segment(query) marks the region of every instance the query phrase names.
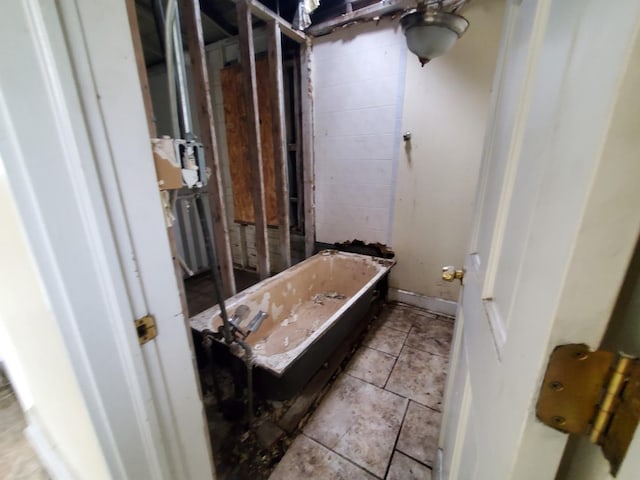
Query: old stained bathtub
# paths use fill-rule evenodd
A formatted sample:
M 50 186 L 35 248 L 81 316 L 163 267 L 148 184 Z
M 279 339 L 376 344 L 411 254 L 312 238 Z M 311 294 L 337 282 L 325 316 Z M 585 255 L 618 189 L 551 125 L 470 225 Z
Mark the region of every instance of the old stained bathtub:
M 251 310 L 247 318 L 251 319 L 261 310 L 268 313 L 260 328 L 246 338 L 252 348 L 255 362 L 254 379 L 256 390 L 266 397 L 280 400 L 289 398 L 303 387 L 318 369 L 326 362 L 349 333 L 363 321 L 372 301 L 379 296 L 386 294 L 387 274 L 396 261 L 364 255 L 325 250 L 304 261 L 229 298 L 225 303 L 230 318 L 240 305 L 245 305 Z M 198 332 L 217 331 L 222 324 L 218 305 L 191 317 L 191 327 Z M 219 352 L 229 350 L 222 340 L 213 346 Z

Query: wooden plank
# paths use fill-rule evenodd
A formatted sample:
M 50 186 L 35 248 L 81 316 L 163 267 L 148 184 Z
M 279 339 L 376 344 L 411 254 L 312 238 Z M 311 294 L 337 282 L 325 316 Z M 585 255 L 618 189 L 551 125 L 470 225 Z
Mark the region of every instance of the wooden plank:
M 415 0 L 391 0 L 389 1 L 376 3 L 372 5 L 346 13 L 334 18 L 310 26 L 307 31 L 310 35 L 317 36 L 327 35 L 338 28 L 357 21 L 369 21 L 377 19 L 383 16 L 392 14 L 415 7 L 416 3 Z
M 180 0 L 180 4 L 188 48 L 197 115 L 200 128 L 200 139 L 203 144 L 206 164 L 210 171 L 207 189 L 212 218 L 214 237 L 214 246 L 216 250 L 223 287 L 223 292 L 227 298 L 235 294 L 236 290 L 225 204 L 221 169 L 218 155 L 216 134 L 211 100 L 210 85 L 207 67 L 200 6 L 199 0 Z
M 300 44 L 304 44 L 307 38 L 304 33 L 293 28 L 290 23 L 269 9 L 257 0 L 240 0 L 239 3 L 246 1 L 248 4 L 253 15 L 263 20 L 268 24 L 271 22 L 275 22 L 280 26 L 281 33 Z
M 288 155 L 285 126 L 283 69 L 281 43 L 281 33 L 279 23 L 270 20 L 267 24 L 268 39 L 269 95 L 271 102 L 271 111 L 274 117 L 272 121 L 272 132 L 275 175 L 275 187 L 278 212 L 280 264 L 280 269 L 283 270 L 291 266 L 290 222 L 289 211 L 288 166 Z
M 269 252 L 267 246 L 267 226 L 265 208 L 265 197 L 261 142 L 260 137 L 260 123 L 258 105 L 258 98 L 252 25 L 252 16 L 247 4 L 241 0 L 236 6 L 237 12 L 239 36 L 239 58 L 243 71 L 243 84 L 247 114 L 247 121 L 246 126 L 249 138 L 248 146 L 249 158 L 251 165 L 252 183 L 251 188 L 253 199 L 256 231 L 255 240 L 258 258 L 257 263 L 257 269 L 261 279 L 267 278 L 270 273 Z
M 293 75 L 293 102 L 294 120 L 295 146 L 296 181 L 297 189 L 296 196 L 297 224 L 299 231 L 304 225 L 304 186 L 302 152 L 301 146 L 302 142 L 301 113 L 300 86 L 301 88 L 300 75 L 300 58 L 295 58 L 293 65 L 294 70 Z
M 151 98 L 146 66 L 144 59 L 135 3 L 135 0 L 126 0 L 126 4 L 137 67 L 147 119 L 150 140 L 157 137 L 157 131 Z M 185 320 L 189 320 L 189 314 L 184 286 L 184 281 L 182 268 L 180 264 L 178 251 L 173 226 L 168 226 L 167 231 L 170 247 L 178 291 L 182 310 Z
M 138 20 L 135 0 L 126 0 L 126 4 L 135 56 L 138 73 L 143 96 L 143 101 L 147 117 L 147 122 L 150 138 L 156 138 L 157 134 L 152 103 L 145 62 Z
M 230 174 L 232 183 L 232 191 L 234 218 L 235 222 L 243 224 L 255 224 L 255 217 L 252 190 L 252 165 L 249 159 L 246 100 L 244 91 L 242 66 L 232 65 L 221 70 L 221 84 L 222 90 Z M 265 195 L 265 206 L 267 225 L 279 226 L 276 190 L 272 122 L 272 114 L 268 82 L 258 82 L 258 101 L 260 125 L 260 135 Z M 267 58 L 256 59 L 256 78 L 268 78 L 269 70 Z
M 301 48 L 300 56 L 301 94 L 300 98 L 301 104 L 301 129 L 300 142 L 302 146 L 303 168 L 303 186 L 305 233 L 305 253 L 307 257 L 313 255 L 315 244 L 315 232 L 314 173 L 313 128 L 313 104 L 311 76 L 312 63 L 311 42 L 307 41 Z

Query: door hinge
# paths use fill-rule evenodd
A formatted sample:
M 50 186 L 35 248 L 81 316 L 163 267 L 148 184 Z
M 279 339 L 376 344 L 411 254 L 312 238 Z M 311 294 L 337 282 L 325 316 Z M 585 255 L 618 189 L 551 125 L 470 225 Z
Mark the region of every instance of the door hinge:
M 147 315 L 136 320 L 135 321 L 135 325 L 137 332 L 140 345 L 144 344 L 153 339 L 157 336 L 157 332 L 155 320 L 152 315 Z
M 622 354 L 602 350 L 590 351 L 587 345 L 580 344 L 571 344 L 557 347 L 551 354 L 538 400 L 536 411 L 538 418 L 547 425 L 562 432 L 588 436 L 591 442 L 600 446 L 611 467 L 611 473 L 615 476 L 623 460 L 640 418 L 640 363 L 638 359 Z

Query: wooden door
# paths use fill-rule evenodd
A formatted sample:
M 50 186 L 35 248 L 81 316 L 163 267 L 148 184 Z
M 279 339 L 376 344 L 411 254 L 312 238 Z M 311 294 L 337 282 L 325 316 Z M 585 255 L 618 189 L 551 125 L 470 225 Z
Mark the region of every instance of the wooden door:
M 556 345 L 581 342 L 597 348 L 604 333 L 640 231 L 640 188 L 639 134 L 640 96 L 635 92 L 640 81 L 640 47 L 637 33 L 640 22 L 640 2 L 628 0 L 609 5 L 604 13 L 600 2 L 580 0 L 509 2 L 492 100 L 492 113 L 485 142 L 472 236 L 465 265 L 464 286 L 460 300 L 441 436 L 440 478 L 462 479 L 546 479 L 555 477 L 567 436 L 541 424 L 535 417 L 535 407 L 548 356 Z M 623 466 L 620 477 L 631 474 Z M 638 439 L 631 449 L 640 448 Z

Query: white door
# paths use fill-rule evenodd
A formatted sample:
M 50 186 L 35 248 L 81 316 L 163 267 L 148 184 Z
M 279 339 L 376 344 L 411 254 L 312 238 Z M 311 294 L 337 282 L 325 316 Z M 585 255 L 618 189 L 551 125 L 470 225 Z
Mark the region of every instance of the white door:
M 640 231 L 640 159 L 640 96 L 636 89 L 640 84 L 639 1 L 628 0 L 606 3 L 588 0 L 517 0 L 508 3 L 492 102 L 492 112 L 486 137 L 474 222 L 456 328 L 442 430 L 440 473 L 444 479 L 549 479 L 555 476 L 567 436 L 541 424 L 534 416 L 537 396 L 549 354 L 557 344 L 585 343 L 596 349 L 605 330 Z M 637 478 L 640 441 L 637 437 L 617 478 Z

